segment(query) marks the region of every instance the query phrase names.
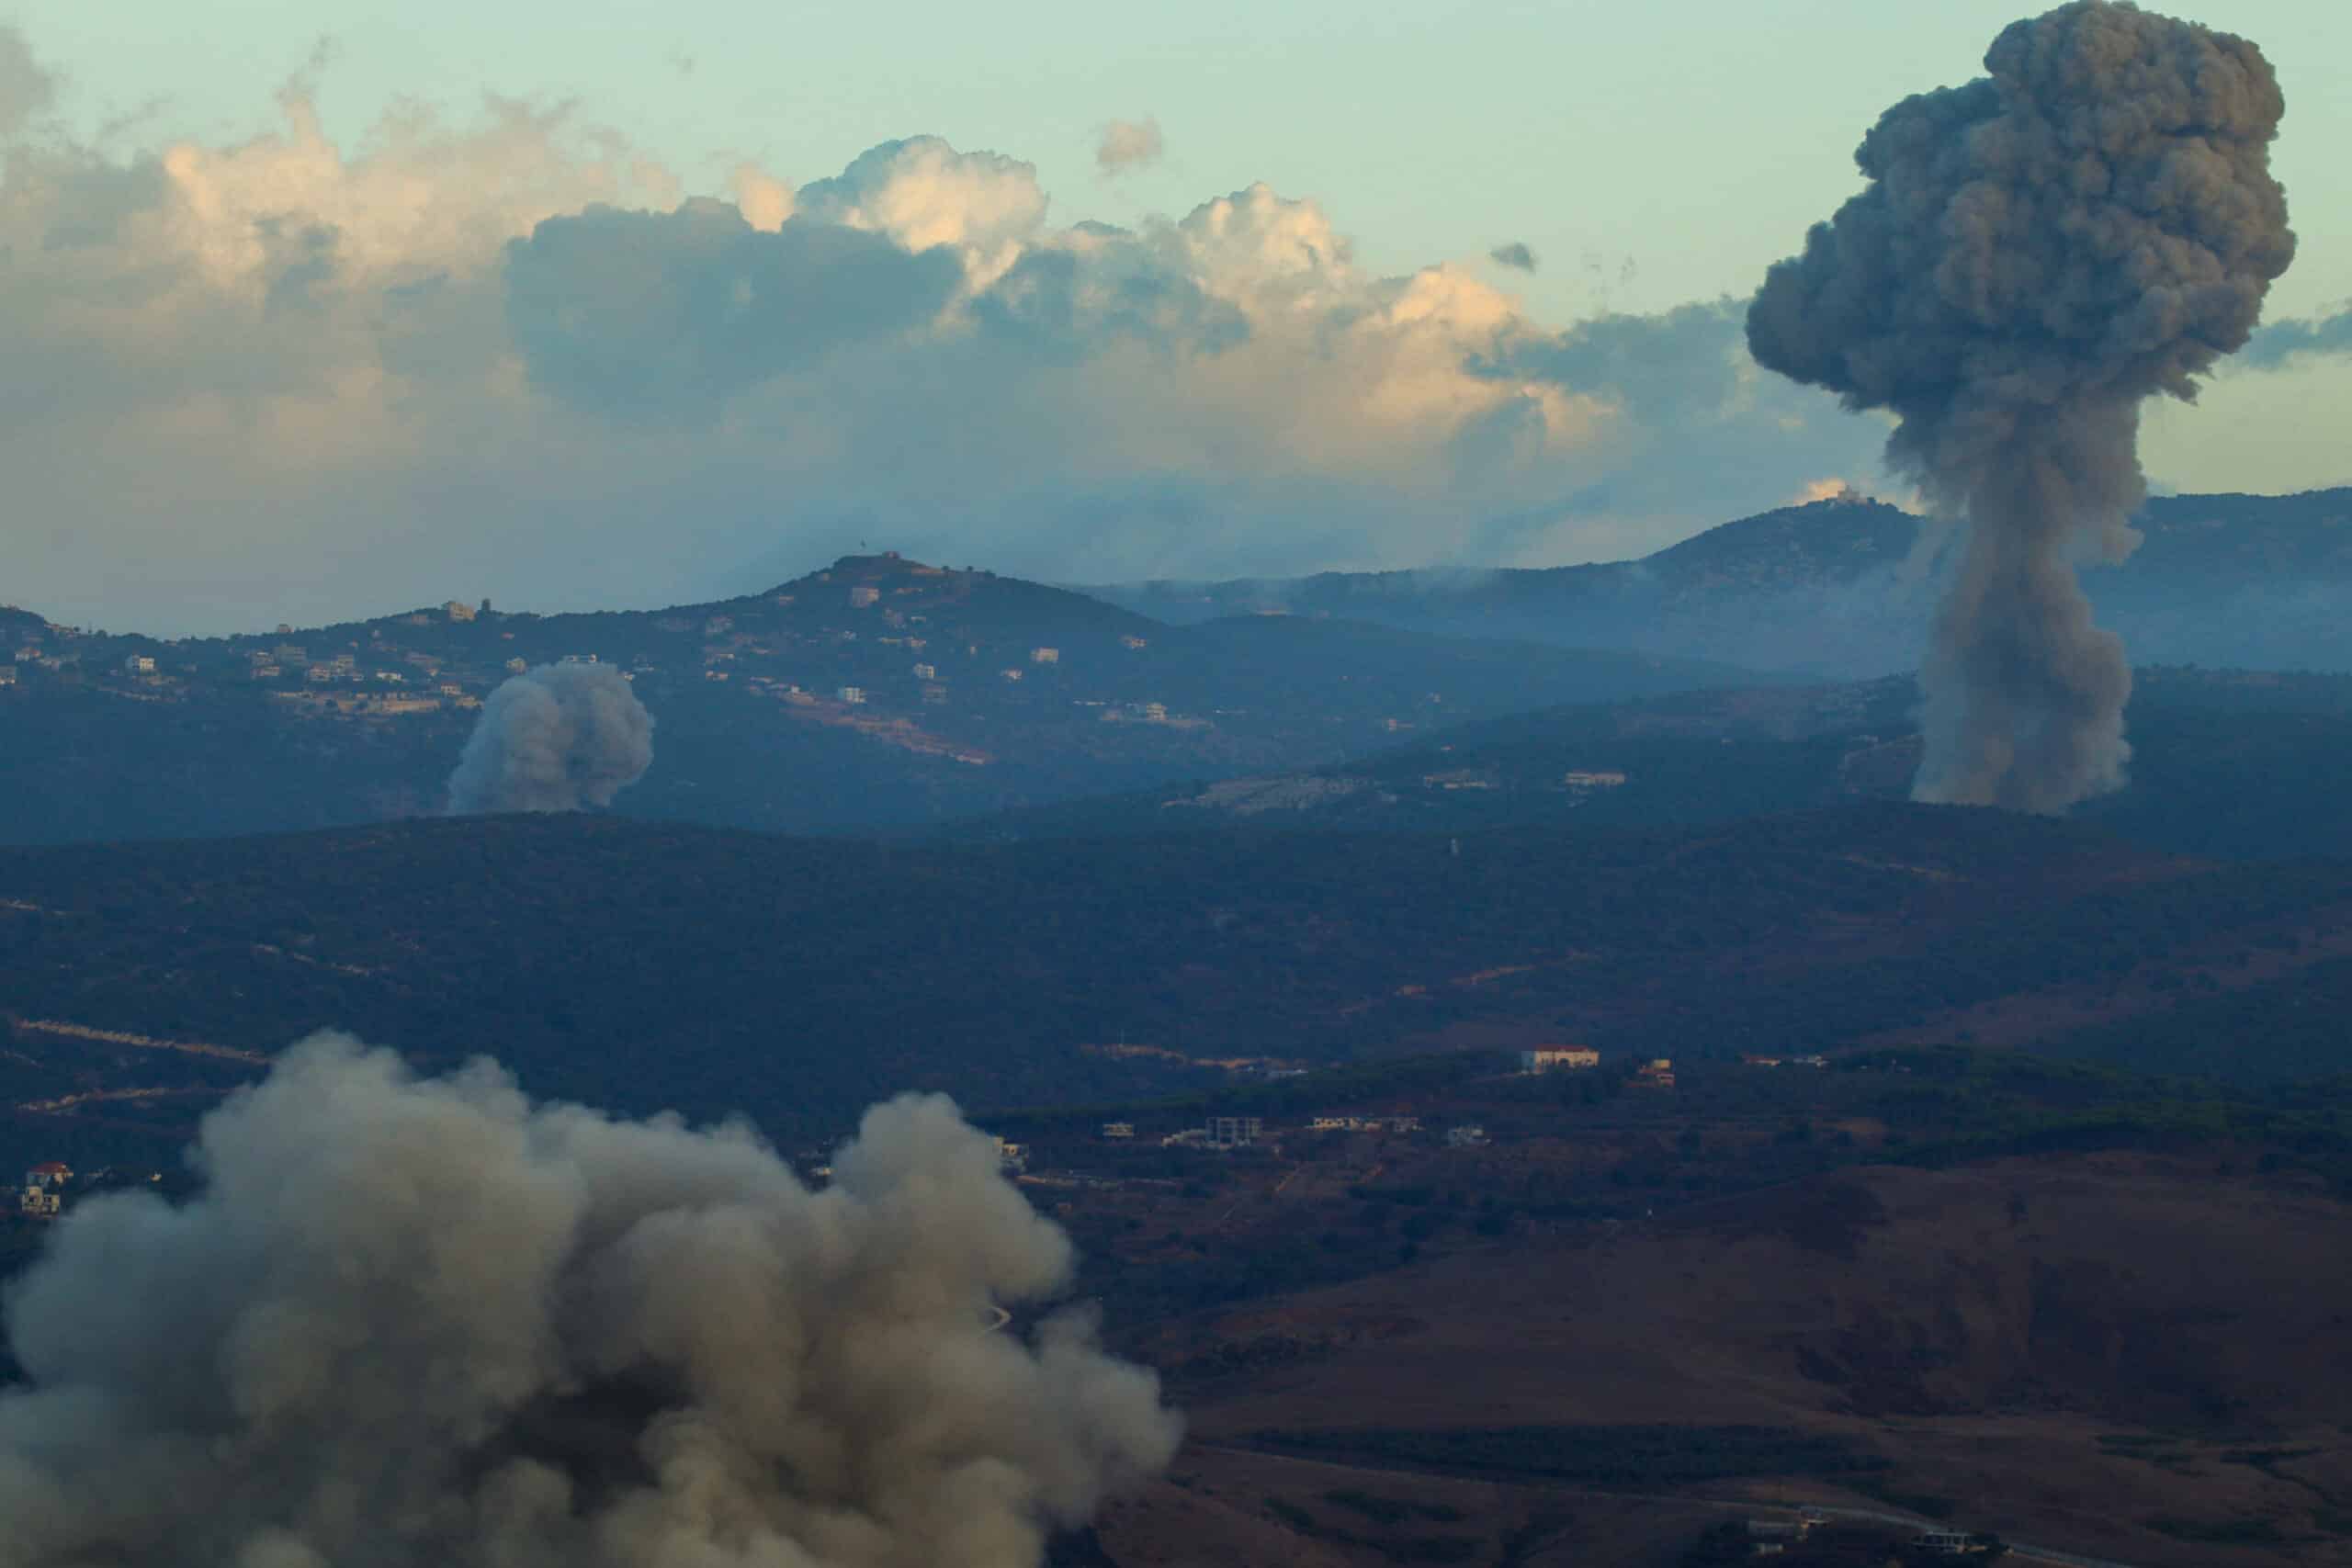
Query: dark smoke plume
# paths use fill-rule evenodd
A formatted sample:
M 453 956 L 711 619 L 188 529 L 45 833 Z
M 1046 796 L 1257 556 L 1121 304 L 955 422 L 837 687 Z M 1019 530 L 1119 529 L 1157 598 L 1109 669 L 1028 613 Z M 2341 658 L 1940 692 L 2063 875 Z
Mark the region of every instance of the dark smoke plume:
M 1925 669 L 1927 752 L 1915 791 L 1918 798 L 2052 811 L 2122 783 L 2130 670 L 2119 637 L 2097 626 L 2075 576 L 2076 561 L 2120 561 L 2139 542 L 2127 519 L 2145 493 L 2135 448 L 2140 402 L 2154 393 L 2192 399 L 2198 375 L 2247 342 L 2268 286 L 2290 263 L 2294 242 L 2267 152 L 2283 108 L 2271 68 L 2251 41 L 2100 0 L 2080 1 L 2005 28 L 1984 56 L 1989 78 L 1912 96 L 1886 111 L 1855 154 L 1869 186 L 1808 234 L 1804 254 L 1774 265 L 1748 312 L 1748 345 L 1760 364 L 1900 418 L 1887 452 L 1939 512 L 1964 525 L 1957 577 L 1940 608 Z
M 619 790 L 636 782 L 651 763 L 653 720 L 620 671 L 609 665 L 569 662 L 537 667 L 505 681 L 492 694 L 448 782 L 451 813 L 574 810 L 584 805 L 607 806 Z
M 0 1399 L 0 1568 L 1035 1568 L 1048 1530 L 1085 1520 L 1106 1494 L 1164 1465 L 1179 1434 L 1149 1373 L 1103 1354 L 1083 1316 L 1050 1316 L 1031 1335 L 990 1327 L 993 1305 L 1051 1298 L 1069 1279 L 1069 1243 L 1001 1176 L 994 1148 L 939 1097 L 908 1097 L 874 1109 L 835 1160 L 835 1186 L 809 1190 L 747 1130 L 691 1131 L 673 1120 L 620 1122 L 576 1107 L 533 1105 L 487 1061 L 438 1081 L 414 1078 L 394 1056 L 330 1034 L 297 1046 L 267 1078 L 207 1119 L 195 1157 L 206 1188 L 177 1209 L 147 1192 L 96 1197 L 68 1216 L 8 1300 L 8 1332 L 31 1384 Z

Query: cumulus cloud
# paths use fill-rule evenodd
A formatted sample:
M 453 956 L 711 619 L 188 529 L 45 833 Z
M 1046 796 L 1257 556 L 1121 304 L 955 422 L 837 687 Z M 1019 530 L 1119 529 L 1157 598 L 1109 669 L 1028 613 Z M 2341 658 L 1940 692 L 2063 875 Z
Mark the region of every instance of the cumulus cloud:
M 836 346 L 884 338 L 931 320 L 964 281 L 961 265 L 946 243 L 913 253 L 880 234 L 836 223 L 791 220 L 768 232 L 753 227 L 736 207 L 705 198 L 663 214 L 593 207 L 581 215 L 548 219 L 509 247 L 504 272 L 507 325 L 536 386 L 577 406 L 640 419 L 691 418 L 717 408 L 729 397 L 819 360 Z
M 1162 132 L 1156 119 L 1148 117 L 1139 121 L 1112 120 L 1101 130 L 1096 148 L 1097 169 L 1107 175 L 1116 175 L 1158 162 L 1164 151 Z
M 35 59 L 19 28 L 0 24 L 0 139 L 17 132 L 33 118 L 49 107 L 54 99 L 56 85 L 54 74 L 42 68 Z
M 1030 164 L 923 136 L 883 142 L 825 178 L 741 165 L 707 197 L 620 139 L 533 105 L 493 99 L 467 119 L 402 109 L 348 152 L 323 134 L 310 84 L 285 92 L 277 130 L 227 145 L 182 140 L 126 159 L 56 140 L 15 148 L 0 194 L 0 461 L 11 477 L 10 592 L 64 620 L 181 631 L 327 620 L 464 595 L 555 608 L 687 601 L 809 569 L 859 540 L 1058 580 L 1276 573 L 1339 567 L 1552 561 L 1639 550 L 1764 504 L 1823 472 L 1869 472 L 1875 431 L 1835 415 L 1831 398 L 1757 378 L 1718 306 L 1547 330 L 1507 294 L 1453 265 L 1393 274 L 1365 268 L 1331 212 L 1261 183 L 1126 226 L 1057 220 Z
M 109 1562 L 131 1568 L 311 1568 L 333 1562 L 395 1568 L 621 1568 L 651 1563 L 762 1568 L 1035 1568 L 1049 1529 L 1083 1522 L 1104 1497 L 1164 1466 L 1179 1435 L 1150 1375 L 1102 1352 L 1085 1316 L 1049 1314 L 1032 1333 L 990 1329 L 998 1306 L 1052 1303 L 1071 1277 L 1070 1244 L 1001 1177 L 994 1147 L 940 1097 L 906 1097 L 875 1109 L 834 1158 L 835 1184 L 811 1191 L 745 1127 L 706 1132 L 530 1101 L 487 1060 L 442 1079 L 419 1079 L 394 1056 L 330 1033 L 295 1046 L 263 1082 L 205 1119 L 194 1156 L 203 1190 L 180 1207 L 142 1192 L 92 1198 L 64 1219 L 8 1298 L 8 1338 L 30 1382 L 0 1396 L 0 1568 Z
M 1523 242 L 1512 242 L 1494 248 L 1489 253 L 1489 258 L 1498 265 L 1520 271 L 1532 273 L 1538 269 L 1538 257 L 1532 248 Z

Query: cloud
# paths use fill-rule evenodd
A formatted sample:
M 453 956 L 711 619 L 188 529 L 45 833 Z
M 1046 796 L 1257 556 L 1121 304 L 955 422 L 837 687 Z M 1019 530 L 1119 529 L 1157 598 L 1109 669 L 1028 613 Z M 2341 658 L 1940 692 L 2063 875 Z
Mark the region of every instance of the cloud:
M 945 243 L 912 253 L 880 234 L 798 216 L 771 232 L 756 230 L 734 206 L 699 197 L 665 215 L 593 207 L 580 216 L 549 218 L 508 248 L 504 271 L 507 325 L 537 388 L 576 407 L 646 419 L 692 418 L 716 408 L 729 397 L 821 359 L 835 347 L 888 338 L 932 319 L 964 281 L 960 263 Z
M 13 135 L 54 102 L 57 78 L 37 63 L 19 28 L 0 24 L 0 140 Z
M 2256 369 L 2278 369 L 2300 358 L 2352 354 L 2352 306 L 2325 317 L 2311 320 L 2290 319 L 2269 323 L 2256 330 L 2235 359 L 2239 367 Z
M 10 593 L 67 621 L 179 631 L 327 621 L 466 596 L 549 609 L 684 601 L 761 587 L 871 538 L 916 554 L 1066 581 L 1575 559 L 1641 550 L 1764 504 L 1825 472 L 1869 475 L 1881 428 L 1836 413 L 1834 400 L 1755 375 L 1718 305 L 1549 329 L 1464 267 L 1373 271 L 1321 203 L 1257 184 L 1126 226 L 1057 219 L 1032 164 L 926 136 L 883 141 L 826 177 L 741 165 L 707 196 L 632 145 L 556 109 L 491 98 L 467 118 L 402 108 L 347 152 L 325 135 L 307 80 L 282 93 L 277 130 L 227 144 L 183 139 L 125 158 L 62 141 L 14 150 L 0 209 L 0 461 L 11 477 Z
M 1156 119 L 1148 117 L 1140 121 L 1112 120 L 1102 130 L 1095 151 L 1098 169 L 1105 175 L 1117 175 L 1158 162 L 1164 153 L 1163 135 Z
M 1499 265 L 1524 272 L 1532 273 L 1538 269 L 1538 257 L 1532 248 L 1523 242 L 1514 242 L 1493 248 L 1489 254 L 1489 259 Z
M 1031 1568 L 1050 1529 L 1072 1526 L 1169 1461 L 1180 1432 L 1150 1374 L 1102 1352 L 1084 1314 L 1049 1312 L 1033 1331 L 990 1330 L 997 1305 L 1051 1304 L 1071 1280 L 1072 1247 L 1002 1177 L 995 1147 L 940 1097 L 906 1096 L 873 1109 L 833 1159 L 833 1185 L 810 1190 L 745 1126 L 702 1131 L 531 1101 L 489 1060 L 424 1080 L 390 1054 L 330 1032 L 288 1050 L 265 1081 L 204 1119 L 193 1157 L 203 1190 L 176 1207 L 143 1191 L 92 1197 L 65 1217 L 8 1293 L 8 1337 L 29 1382 L 0 1393 L 0 1568 L 106 1562 L 128 1568 L 500 1565 L 510 1568 L 611 1568 L 652 1562 L 875 1568 L 933 1562 Z
M 949 246 L 960 253 L 976 287 L 991 280 L 1010 265 L 1043 224 L 1048 203 L 1032 164 L 990 152 L 960 152 L 938 137 L 922 136 L 881 143 L 854 159 L 840 175 L 804 186 L 797 195 L 797 213 L 813 223 L 837 225 L 879 234 L 910 252 Z

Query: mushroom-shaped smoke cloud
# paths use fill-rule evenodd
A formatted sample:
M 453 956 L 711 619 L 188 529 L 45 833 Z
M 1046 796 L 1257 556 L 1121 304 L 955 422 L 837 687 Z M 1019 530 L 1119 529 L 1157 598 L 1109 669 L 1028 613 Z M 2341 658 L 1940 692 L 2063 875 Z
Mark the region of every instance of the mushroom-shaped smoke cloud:
M 2122 783 L 2130 670 L 2119 637 L 2097 626 L 2074 571 L 2077 558 L 2120 560 L 2139 541 L 2126 519 L 2145 493 L 2135 448 L 2140 402 L 2158 392 L 2189 400 L 2199 375 L 2247 341 L 2267 288 L 2294 254 L 2284 195 L 2267 164 L 2283 102 L 2269 64 L 2252 42 L 2105 0 L 2079 0 L 2003 30 L 1984 57 L 1989 77 L 1909 97 L 1886 111 L 1856 152 L 1868 186 L 1810 232 L 1803 254 L 1773 265 L 1748 314 L 1748 344 L 1761 364 L 1900 417 L 1888 453 L 1941 513 L 1965 522 L 1964 545 L 1925 661 L 1927 752 L 1915 791 L 1923 799 L 2053 811 Z
M 621 672 L 607 664 L 569 662 L 536 667 L 502 683 L 491 695 L 448 782 L 451 814 L 515 811 L 559 811 L 609 805 L 616 793 L 640 778 L 652 761 L 652 718 Z
M 1050 1317 L 1030 1337 L 989 1328 L 992 1304 L 1050 1298 L 1069 1278 L 1069 1244 L 1000 1176 L 994 1149 L 940 1098 L 905 1097 L 870 1111 L 826 1190 L 807 1190 L 751 1133 L 614 1121 L 577 1107 L 535 1106 L 491 1063 L 422 1081 L 390 1055 L 329 1034 L 306 1043 L 205 1122 L 196 1160 L 207 1188 L 182 1208 L 144 1193 L 96 1198 L 67 1218 L 10 1300 L 9 1335 L 33 1385 L 0 1399 L 0 1568 L 1033 1568 L 1048 1529 L 1084 1519 L 1106 1493 L 1164 1464 L 1178 1435 L 1149 1373 L 1105 1356 L 1082 1317 Z

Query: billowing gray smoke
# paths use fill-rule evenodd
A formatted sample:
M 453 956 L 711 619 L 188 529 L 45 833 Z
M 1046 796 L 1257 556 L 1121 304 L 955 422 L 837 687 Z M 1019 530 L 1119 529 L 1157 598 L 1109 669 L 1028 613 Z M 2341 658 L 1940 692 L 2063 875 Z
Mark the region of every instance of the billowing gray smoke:
M 2155 393 L 2192 398 L 2196 377 L 2246 342 L 2267 288 L 2294 254 L 2283 193 L 2267 164 L 2283 103 L 2269 65 L 2252 42 L 2102 0 L 2082 0 L 2004 29 L 1984 58 L 1991 77 L 1909 97 L 1885 112 L 1856 153 L 1868 186 L 1810 232 L 1803 254 L 1773 265 L 1747 316 L 1749 348 L 1761 364 L 1900 417 L 1888 453 L 1939 512 L 1965 526 L 1954 581 L 1940 608 L 1925 669 L 1927 752 L 1915 790 L 1919 798 L 2052 811 L 2122 783 L 2130 670 L 2119 637 L 2098 626 L 2074 572 L 2078 560 L 2120 560 L 2139 541 L 2126 519 L 2145 494 L 2135 449 L 2140 401 Z
M 536 667 L 502 683 L 489 698 L 448 783 L 451 813 L 574 810 L 584 805 L 607 806 L 619 790 L 636 782 L 650 765 L 652 718 L 620 671 L 605 664 L 569 662 Z
M 1001 1177 L 993 1147 L 939 1097 L 906 1097 L 870 1111 L 827 1190 L 807 1190 L 753 1136 L 531 1104 L 486 1061 L 443 1080 L 418 1080 L 392 1055 L 323 1035 L 295 1048 L 265 1082 L 206 1119 L 197 1159 L 207 1187 L 179 1209 L 146 1193 L 95 1198 L 67 1218 L 9 1302 L 9 1333 L 34 1386 L 0 1397 L 0 1566 L 4 1568 L 1031 1568 L 1049 1527 L 1085 1519 L 1106 1493 L 1164 1465 L 1179 1436 L 1150 1374 L 1104 1355 L 1080 1315 L 991 1333 L 991 1306 L 1050 1297 L 1069 1277 L 1069 1242 Z

